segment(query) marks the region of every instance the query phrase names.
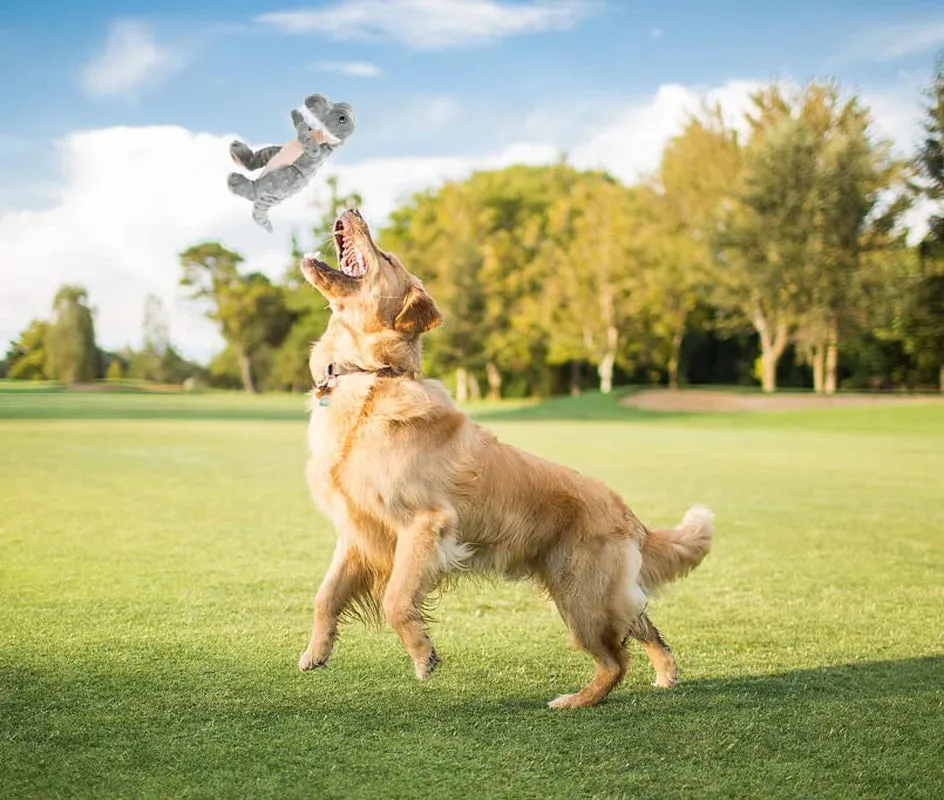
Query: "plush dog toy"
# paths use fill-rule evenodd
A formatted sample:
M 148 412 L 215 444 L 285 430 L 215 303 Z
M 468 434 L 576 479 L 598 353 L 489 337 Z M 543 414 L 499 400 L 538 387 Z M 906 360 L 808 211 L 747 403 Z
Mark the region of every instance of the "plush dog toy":
M 250 171 L 263 170 L 256 179 L 252 180 L 238 173 L 228 175 L 228 186 L 232 192 L 253 202 L 252 216 L 257 223 L 269 232 L 273 230 L 268 215 L 269 209 L 300 191 L 309 181 L 329 155 L 353 133 L 355 125 L 353 108 L 345 102 L 333 103 L 319 93 L 307 97 L 300 109 L 292 109 L 291 116 L 298 137 L 281 146 L 275 145 L 264 147 L 254 152 L 244 143 L 237 140 L 230 145 L 230 154 L 235 162 Z

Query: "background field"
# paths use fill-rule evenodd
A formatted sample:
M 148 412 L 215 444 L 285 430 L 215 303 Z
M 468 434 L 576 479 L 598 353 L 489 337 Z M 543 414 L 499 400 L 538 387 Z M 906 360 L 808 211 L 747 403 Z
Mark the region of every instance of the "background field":
M 656 414 L 592 396 L 543 404 L 476 408 L 475 413 L 506 440 L 609 481 L 648 523 L 674 523 L 693 501 L 707 502 L 718 512 L 716 547 L 701 568 L 655 603 L 653 617 L 677 652 L 683 684 L 672 693 L 653 690 L 651 669 L 637 647 L 629 676 L 604 705 L 581 712 L 550 712 L 544 702 L 581 686 L 592 672 L 589 658 L 570 650 L 561 621 L 528 585 L 463 586 L 440 603 L 433 634 L 445 663 L 427 684 L 416 684 L 407 658 L 391 631 L 346 627 L 329 670 L 300 675 L 294 665 L 308 634 L 311 598 L 331 555 L 332 530 L 312 509 L 303 484 L 305 403 L 297 397 L 107 395 L 0 391 L 0 796 L 48 796 L 521 797 L 940 797 L 944 672 L 941 580 L 944 514 L 944 404 L 751 414 Z

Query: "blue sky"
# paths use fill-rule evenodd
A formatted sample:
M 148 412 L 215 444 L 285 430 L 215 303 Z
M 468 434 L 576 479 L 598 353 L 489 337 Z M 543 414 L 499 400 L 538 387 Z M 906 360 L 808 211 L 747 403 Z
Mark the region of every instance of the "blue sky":
M 287 111 L 311 90 L 349 99 L 358 110 L 359 130 L 349 149 L 362 157 L 414 153 L 457 154 L 514 141 L 534 108 L 580 106 L 603 106 L 652 93 L 662 83 L 715 86 L 733 78 L 807 78 L 834 75 L 848 85 L 886 91 L 917 88 L 929 72 L 935 47 L 944 45 L 944 3 L 863 0 L 840 2 L 745 3 L 739 2 L 564 2 L 565 21 L 463 42 L 459 33 L 436 49 L 424 49 L 421 33 L 410 36 L 409 8 L 401 14 L 403 34 L 346 33 L 333 29 L 296 33 L 260 18 L 289 9 L 308 8 L 315 16 L 358 3 L 331 2 L 301 6 L 277 2 L 184 3 L 110 2 L 68 3 L 44 1 L 7 5 L 0 28 L 0 71 L 6 91 L 0 94 L 0 135 L 10 141 L 41 142 L 75 130 L 122 125 L 175 124 L 212 133 L 236 129 L 249 138 L 276 141 L 288 132 Z M 122 24 L 139 26 L 167 55 L 168 62 L 143 70 L 140 84 L 97 94 L 82 83 L 84 73 L 106 46 L 110 31 Z M 358 62 L 375 66 L 379 75 L 361 78 L 318 69 L 321 62 Z M 450 97 L 456 110 L 425 117 L 421 107 L 425 97 L 431 105 Z M 17 173 L 22 160 L 7 148 L 2 177 Z M 921 39 L 919 34 L 936 28 L 938 35 Z
M 944 2 L 852 0 L 790 3 L 688 2 L 665 3 L 612 0 L 336 0 L 307 4 L 237 0 L 225 3 L 16 1 L 5 6 L 0 30 L 0 266 L 19 275 L 6 306 L 0 301 L 0 337 L 9 338 L 22 326 L 24 311 L 41 314 L 66 270 L 61 263 L 66 237 L 76 250 L 70 276 L 88 283 L 99 301 L 99 325 L 110 346 L 132 339 L 145 290 L 163 295 L 182 321 L 187 313 L 176 289 L 173 254 L 189 238 L 227 237 L 267 269 L 277 270 L 288 235 L 311 210 L 286 211 L 273 239 L 251 228 L 241 206 L 220 189 L 229 166 L 224 145 L 235 134 L 255 144 L 281 142 L 290 137 L 289 110 L 315 90 L 355 105 L 358 131 L 331 159 L 350 187 L 361 190 L 379 220 L 405 191 L 476 166 L 546 158 L 556 148 L 578 153 L 578 163 L 605 166 L 628 181 L 656 165 L 661 147 L 694 97 L 704 91 L 736 107 L 757 82 L 832 77 L 863 94 L 875 108 L 879 133 L 892 137 L 903 152 L 916 137 L 921 98 L 937 51 L 944 48 Z M 120 255 L 115 248 L 142 228 L 153 243 L 153 263 Z M 27 253 L 39 267 L 16 266 Z M 195 351 L 205 352 L 213 335 L 207 333 Z M 88 206 L 101 205 L 99 217 L 86 216 Z M 208 203 L 219 208 L 201 217 Z

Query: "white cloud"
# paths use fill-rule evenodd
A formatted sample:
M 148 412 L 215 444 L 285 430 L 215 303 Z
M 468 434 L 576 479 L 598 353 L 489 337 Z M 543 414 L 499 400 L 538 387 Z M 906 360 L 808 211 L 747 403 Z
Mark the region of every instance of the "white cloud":
M 88 93 L 98 96 L 107 96 L 129 93 L 145 85 L 158 83 L 182 66 L 182 58 L 170 49 L 157 43 L 149 29 L 140 23 L 132 21 L 120 21 L 112 24 L 102 52 L 86 65 L 82 75 L 82 85 Z
M 553 162 L 566 142 L 556 130 L 490 152 L 452 157 L 419 156 L 346 162 L 343 150 L 318 174 L 309 190 L 271 210 L 275 234 L 266 233 L 252 222 L 249 203 L 228 193 L 225 176 L 234 169 L 227 152 L 232 137 L 191 132 L 179 127 L 116 128 L 72 134 L 57 146 L 64 178 L 47 210 L 0 212 L 0 261 L 4 274 L 4 291 L 0 296 L 0 343 L 16 335 L 32 316 L 47 316 L 55 290 L 66 281 L 85 285 L 98 312 L 99 341 L 109 349 L 138 343 L 145 295 L 152 291 L 160 296 L 171 314 L 171 340 L 189 356 L 205 358 L 220 346 L 219 336 L 178 287 L 178 253 L 195 242 L 213 238 L 244 254 L 250 267 L 280 277 L 288 266 L 290 231 L 306 232 L 314 220 L 313 197 L 323 192 L 327 175 L 337 175 L 342 192 L 357 191 L 364 197 L 363 212 L 374 227 L 382 224 L 396 207 L 412 193 L 480 169 L 498 168 L 516 163 L 540 164 Z M 628 182 L 656 168 L 666 140 L 680 130 L 687 112 L 697 110 L 700 93 L 692 88 L 669 84 L 598 123 L 592 135 L 569 131 L 581 143 L 570 149 L 572 162 L 581 167 L 602 167 Z M 754 84 L 743 80 L 709 90 L 707 98 L 720 101 L 730 118 L 743 111 Z M 897 136 L 910 137 L 905 125 Z
M 920 91 L 916 88 L 902 87 L 902 91 L 867 91 L 863 93 L 863 101 L 872 110 L 873 126 L 878 134 L 892 142 L 899 156 L 909 157 L 913 154 L 921 129 L 921 121 L 923 114 Z
M 667 84 L 660 87 L 654 98 L 626 106 L 599 130 L 571 151 L 571 161 L 580 168 L 603 168 L 626 183 L 636 181 L 657 167 L 667 140 L 680 131 L 688 115 L 698 111 L 701 99 L 721 104 L 728 124 L 743 125 L 743 114 L 748 109 L 750 93 L 757 89 L 759 84 L 747 81 L 733 81 L 721 86 L 703 92 L 676 84 Z
M 513 35 L 551 30 L 569 29 L 581 19 L 597 11 L 602 5 L 600 0 L 538 0 L 510 3 L 493 0 L 342 0 L 336 4 L 314 8 L 273 12 L 259 16 L 257 20 L 292 33 L 314 33 L 341 40 L 392 40 L 418 50 L 435 50 L 484 44 Z
M 112 349 L 139 342 L 145 296 L 151 291 L 162 298 L 171 318 L 171 340 L 189 356 L 205 358 L 221 345 L 216 331 L 178 287 L 180 271 L 177 255 L 185 248 L 204 239 L 216 239 L 247 257 L 247 265 L 277 277 L 288 267 L 289 236 L 293 228 L 303 233 L 314 222 L 310 190 L 271 210 L 275 233 L 267 234 L 252 221 L 248 201 L 230 195 L 224 181 L 233 167 L 227 148 L 233 137 L 191 132 L 176 126 L 139 128 L 120 127 L 73 134 L 58 145 L 65 178 L 52 207 L 42 211 L 17 211 L 0 214 L 0 263 L 4 268 L 5 291 L 0 298 L 0 342 L 14 337 L 32 316 L 47 316 L 55 290 L 64 282 L 84 284 L 98 313 L 96 321 L 100 344 Z M 375 225 L 384 221 L 402 197 L 445 179 L 461 177 L 477 167 L 496 168 L 517 162 L 542 163 L 554 157 L 550 146 L 526 145 L 481 158 L 403 158 L 370 160 L 353 165 L 329 165 L 316 182 L 320 186 L 325 176 L 337 173 L 342 191 L 359 190 L 365 197 L 363 212 Z
M 920 54 L 944 45 L 944 19 L 906 23 L 859 31 L 847 40 L 841 58 L 847 61 L 864 61 L 885 62 L 894 61 L 908 56 Z
M 314 65 L 316 70 L 334 72 L 353 77 L 379 77 L 382 73 L 380 68 L 373 64 L 368 62 L 344 61 L 321 61 Z

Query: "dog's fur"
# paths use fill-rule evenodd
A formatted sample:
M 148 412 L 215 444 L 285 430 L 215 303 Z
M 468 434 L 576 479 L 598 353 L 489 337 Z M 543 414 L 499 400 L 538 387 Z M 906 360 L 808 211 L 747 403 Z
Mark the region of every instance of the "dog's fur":
M 640 640 L 655 668 L 657 687 L 671 687 L 678 681 L 673 655 L 646 613 L 647 593 L 698 566 L 711 546 L 713 514 L 702 506 L 691 509 L 676 530 L 648 530 L 617 494 L 600 482 L 502 443 L 456 408 L 440 382 L 419 379 L 421 335 L 441 323 L 440 311 L 422 285 L 394 256 L 377 248 L 360 213 L 350 209 L 336 221 L 335 239 L 343 269 L 336 270 L 308 255 L 300 263 L 304 277 L 328 299 L 333 314 L 324 335 L 312 348 L 309 365 L 315 382 L 321 382 L 330 363 L 350 372 L 323 387 L 311 407 L 307 480 L 316 504 L 334 522 L 338 536 L 334 557 L 316 597 L 312 637 L 298 664 L 302 671 L 325 665 L 335 642 L 339 617 L 353 608 L 380 610 L 399 635 L 413 662 L 417 678 L 425 679 L 439 662 L 421 614 L 425 599 L 442 581 L 463 570 L 536 580 L 553 599 L 576 644 L 595 658 L 596 675 L 584 689 L 551 701 L 552 708 L 596 705 L 623 677 L 627 668 L 626 639 Z

